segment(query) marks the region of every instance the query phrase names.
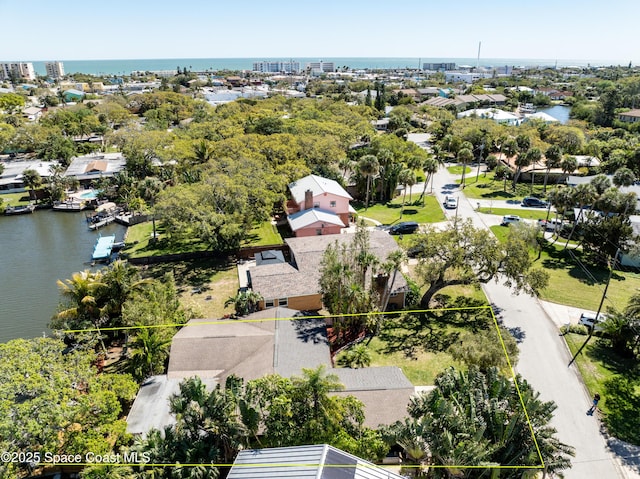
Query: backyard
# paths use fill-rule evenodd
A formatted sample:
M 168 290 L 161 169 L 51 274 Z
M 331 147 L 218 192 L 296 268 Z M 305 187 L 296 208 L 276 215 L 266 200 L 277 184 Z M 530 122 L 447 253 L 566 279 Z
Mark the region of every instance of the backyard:
M 476 180 L 475 174 L 470 174 L 465 180 L 466 185 L 464 189 L 464 194 L 471 199 L 480 199 L 521 200 L 526 196 L 544 197 L 544 189 L 542 184 L 535 184 L 519 182 L 516 186 L 515 193 L 512 189 L 512 180 L 494 179 L 494 173 L 490 173 L 485 176 L 483 172 Z M 553 185 L 548 185 L 548 191 Z M 456 183 L 460 183 L 459 179 Z

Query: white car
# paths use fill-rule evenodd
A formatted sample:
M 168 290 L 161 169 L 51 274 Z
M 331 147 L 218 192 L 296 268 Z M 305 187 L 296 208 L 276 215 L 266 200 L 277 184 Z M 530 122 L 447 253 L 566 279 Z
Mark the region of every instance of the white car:
M 601 330 L 601 327 L 597 324 L 607 319 L 605 314 L 601 313 L 596 317 L 596 313 L 587 312 L 582 313 L 578 322 L 580 324 L 586 326 L 590 329 Z
M 501 226 L 508 226 L 509 224 L 518 223 L 520 222 L 520 217 L 516 215 L 504 215 L 502 221 Z
M 456 197 L 446 196 L 444 204 L 445 208 L 450 209 L 456 209 L 458 206 L 458 201 Z

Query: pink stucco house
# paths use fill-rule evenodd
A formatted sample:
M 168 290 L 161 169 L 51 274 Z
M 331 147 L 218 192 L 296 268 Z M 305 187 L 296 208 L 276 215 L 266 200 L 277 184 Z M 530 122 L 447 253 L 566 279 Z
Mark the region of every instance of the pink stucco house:
M 291 198 L 287 203 L 287 216 L 288 222 L 296 237 L 335 234 L 340 233 L 341 229 L 348 226 L 351 216 L 355 211 L 350 205 L 351 196 L 335 181 L 314 175 L 310 175 L 289 184 Z

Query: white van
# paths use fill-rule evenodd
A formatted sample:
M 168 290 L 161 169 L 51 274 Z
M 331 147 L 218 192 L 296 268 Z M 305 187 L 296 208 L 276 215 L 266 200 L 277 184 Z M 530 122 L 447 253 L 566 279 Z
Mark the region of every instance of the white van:
M 518 223 L 520 222 L 520 217 L 516 215 L 504 215 L 502 221 L 501 226 L 508 226 L 509 224 Z

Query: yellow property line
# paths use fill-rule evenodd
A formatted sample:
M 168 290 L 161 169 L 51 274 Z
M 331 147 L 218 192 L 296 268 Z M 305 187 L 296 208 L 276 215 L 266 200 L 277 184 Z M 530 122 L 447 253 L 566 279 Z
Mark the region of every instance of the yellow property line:
M 216 324 L 249 323 L 272 321 L 293 320 L 297 320 L 342 317 L 352 317 L 376 315 L 390 315 L 408 313 L 417 313 L 441 311 L 478 310 L 490 308 L 490 306 L 478 306 L 475 307 L 441 308 L 414 310 L 406 310 L 387 312 L 377 312 L 338 314 L 328 315 L 324 316 L 320 315 L 272 318 L 254 319 L 229 319 L 206 321 L 198 321 L 191 323 L 171 323 L 155 325 L 124 326 L 120 327 L 95 328 L 63 330 L 64 334 L 73 333 L 99 332 L 144 329 L 153 329 L 169 327 L 185 327 Z
M 296 320 L 342 317 L 351 317 L 375 315 L 397 315 L 407 313 L 419 313 L 441 311 L 469 311 L 486 309 L 490 310 L 494 323 L 518 396 L 541 464 L 534 466 L 473 465 L 403 465 L 403 467 L 411 468 L 472 469 L 544 469 L 545 465 L 534 431 L 530 418 L 526 409 L 522 395 L 516 379 L 516 375 L 508 355 L 493 308 L 489 305 L 473 307 L 439 308 L 429 309 L 396 311 L 390 312 L 377 312 L 342 314 L 337 314 L 326 316 L 307 316 L 259 319 L 236 319 L 207 321 L 181 324 L 177 323 L 158 325 L 103 328 L 82 329 L 78 330 L 66 330 L 65 333 L 95 332 L 141 329 L 148 329 L 168 327 L 184 327 L 204 325 L 228 324 L 241 322 L 248 323 L 269 321 Z M 251 467 L 317 467 L 321 464 L 282 464 L 278 463 L 268 464 L 211 464 L 207 463 L 187 464 L 174 463 L 170 464 L 118 464 L 108 464 L 114 466 L 175 467 Z M 347 467 L 340 464 L 324 464 L 323 467 Z M 100 464 L 92 463 L 78 465 L 95 466 Z

